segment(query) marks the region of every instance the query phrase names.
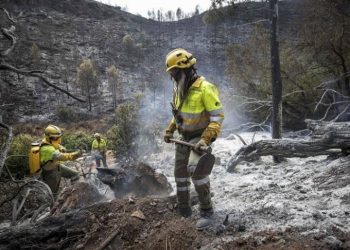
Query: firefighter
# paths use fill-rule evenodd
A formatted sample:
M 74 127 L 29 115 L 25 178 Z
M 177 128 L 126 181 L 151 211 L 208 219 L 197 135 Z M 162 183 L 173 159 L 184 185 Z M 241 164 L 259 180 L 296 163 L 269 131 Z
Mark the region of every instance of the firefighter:
M 95 159 L 97 167 L 100 167 L 101 163 L 101 159 L 103 164 L 103 165 L 106 169 L 107 167 L 106 156 L 107 144 L 105 140 L 100 137 L 102 136 L 98 133 L 95 133 L 94 136 L 95 138 L 93 142 L 92 143 L 92 150 L 95 157 Z
M 193 174 L 199 158 L 198 151 L 201 147 L 210 145 L 219 135 L 224 116 L 222 103 L 220 102 L 218 90 L 215 85 L 205 80 L 205 78 L 198 75 L 195 68 L 196 60 L 190 52 L 180 48 L 172 51 L 166 56 L 166 70 L 175 81 L 172 104 L 174 116 L 165 131 L 164 141 L 169 143 L 176 129 L 179 133 L 182 140 L 197 145 L 193 151 L 188 146 L 176 145 L 175 160 L 175 167 L 174 172 L 177 189 L 178 213 L 184 217 L 190 217 L 192 213 L 190 205 L 190 180 L 191 178 L 200 201 L 200 218 L 197 222 L 196 227 L 200 230 L 212 225 L 213 207 L 210 194 L 210 183 L 209 176 L 194 176 Z
M 76 159 L 82 155 L 81 150 L 70 153 L 66 153 L 64 148 L 61 144 L 62 131 L 59 127 L 52 125 L 48 125 L 45 130 L 45 137 L 42 141 L 40 147 L 40 159 L 41 173 L 43 181 L 49 186 L 53 194 L 57 195 L 59 189 L 61 178 L 62 177 L 70 179 L 72 183 L 73 183 L 79 180 L 79 173 L 71 168 L 65 166 L 60 162 L 65 161 L 72 161 Z

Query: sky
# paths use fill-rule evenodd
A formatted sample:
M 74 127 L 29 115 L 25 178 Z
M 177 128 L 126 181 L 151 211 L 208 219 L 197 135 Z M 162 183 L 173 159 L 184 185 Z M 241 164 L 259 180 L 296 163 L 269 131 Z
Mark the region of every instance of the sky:
M 135 14 L 139 14 L 147 18 L 148 18 L 147 11 L 152 9 L 156 10 L 161 9 L 165 12 L 166 11 L 171 10 L 175 11 L 179 7 L 186 13 L 194 12 L 196 4 L 200 6 L 200 12 L 207 10 L 209 8 L 211 0 L 98 0 L 98 1 L 114 6 L 116 5 L 122 7 L 127 7 L 127 11 Z

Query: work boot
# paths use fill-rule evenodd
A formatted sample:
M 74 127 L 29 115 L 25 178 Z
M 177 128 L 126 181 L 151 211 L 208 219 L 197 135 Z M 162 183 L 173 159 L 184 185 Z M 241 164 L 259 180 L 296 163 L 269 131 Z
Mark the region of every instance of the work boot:
M 207 228 L 212 224 L 213 220 L 213 216 L 214 212 L 212 208 L 208 209 L 205 209 L 207 210 L 201 209 L 200 212 L 200 217 L 196 224 L 197 231 L 198 230 L 202 230 Z
M 192 211 L 191 207 L 178 207 L 177 209 L 177 213 L 183 217 L 187 218 L 191 216 L 192 215 Z

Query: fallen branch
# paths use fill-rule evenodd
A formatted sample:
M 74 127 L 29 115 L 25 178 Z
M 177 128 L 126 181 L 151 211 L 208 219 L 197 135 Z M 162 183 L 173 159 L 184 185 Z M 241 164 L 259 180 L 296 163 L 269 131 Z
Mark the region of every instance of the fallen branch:
M 273 155 L 280 157 L 301 157 L 301 158 L 319 155 L 327 155 L 332 153 L 326 150 L 333 148 L 327 145 L 323 142 L 305 141 L 298 141 L 290 139 L 273 139 L 269 140 L 264 140 L 258 141 L 247 146 L 241 147 L 229 161 L 227 165 L 227 172 L 233 172 L 235 168 L 240 162 L 245 161 L 251 162 L 257 160 L 261 156 Z
M 307 126 L 313 133 L 310 140 L 277 139 L 264 140 L 258 141 L 249 145 L 241 147 L 231 158 L 226 166 L 228 172 L 233 172 L 235 168 L 240 162 L 245 161 L 251 162 L 257 160 L 261 156 L 273 155 L 275 156 L 288 158 L 289 157 L 307 157 L 321 155 L 328 155 L 333 154 L 335 150 L 341 151 L 350 148 L 350 124 L 347 122 L 323 122 L 311 120 L 306 120 Z
M 10 40 L 11 44 L 9 48 L 5 50 L 0 52 L 0 55 L 3 57 L 8 55 L 14 48 L 16 44 L 17 40 L 16 36 L 12 33 L 15 31 L 15 27 L 13 26 L 11 26 L 10 29 L 2 28 L 1 27 L 1 32 L 6 38 Z
M 47 85 L 64 93 L 76 100 L 80 102 L 86 102 L 86 101 L 78 97 L 77 97 L 66 90 L 59 87 L 49 81 L 48 79 L 41 75 L 42 71 L 36 70 L 31 70 L 31 71 L 19 69 L 7 63 L 6 62 L 4 58 L 10 54 L 13 50 L 17 42 L 17 38 L 14 33 L 16 29 L 16 27 L 12 25 L 8 28 L 1 27 L 0 30 L 4 37 L 10 41 L 10 46 L 6 49 L 0 51 L 1 58 L 0 59 L 0 70 L 5 70 L 9 71 L 26 76 L 29 76 L 38 78 Z M 3 12 L 5 12 L 7 19 L 11 21 L 14 25 L 15 24 L 17 23 L 15 19 L 11 17 L 9 13 L 6 9 L 2 8 L 0 8 Z M 1 173 L 2 167 L 0 170 L 0 175 Z
M 106 248 L 109 244 L 120 232 L 118 228 L 116 228 L 112 231 L 114 232 L 103 241 L 103 243 L 95 250 L 102 250 Z
M 8 19 L 9 20 L 13 23 L 15 23 L 13 24 L 17 23 L 15 19 L 11 17 L 8 11 L 4 8 L 0 8 L 0 10 L 4 11 Z
M 74 99 L 79 101 L 82 102 L 86 102 L 86 100 L 81 99 L 77 97 L 69 92 L 53 84 L 47 79 L 38 73 L 40 73 L 42 72 L 37 70 L 31 71 L 29 71 L 18 69 L 15 67 L 6 63 L 1 63 L 0 66 L 0 70 L 8 70 L 25 76 L 29 76 L 38 78 L 42 80 L 45 84 L 66 94 Z

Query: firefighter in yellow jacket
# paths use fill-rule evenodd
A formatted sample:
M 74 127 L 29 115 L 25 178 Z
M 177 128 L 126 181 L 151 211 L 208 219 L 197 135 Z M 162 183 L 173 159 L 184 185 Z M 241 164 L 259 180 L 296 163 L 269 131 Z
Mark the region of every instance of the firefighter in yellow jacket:
M 81 151 L 77 151 L 72 153 L 66 153 L 64 148 L 61 144 L 61 140 L 62 132 L 60 128 L 53 125 L 48 125 L 45 130 L 45 137 L 42 141 L 40 147 L 40 164 L 42 172 L 41 173 L 44 182 L 49 186 L 53 193 L 53 194 L 57 194 L 60 186 L 61 177 L 68 178 L 73 182 L 79 180 L 79 173 L 72 169 L 63 165 L 61 161 L 72 161 L 76 159 L 82 155 Z
M 183 49 L 175 49 L 166 55 L 166 70 L 175 81 L 172 104 L 174 117 L 169 124 L 165 132 L 164 139 L 168 144 L 177 128 L 182 140 L 195 144 L 197 150 L 192 150 L 186 146 L 176 145 L 175 162 L 175 167 L 174 172 L 177 189 L 178 210 L 179 214 L 185 217 L 191 216 L 192 212 L 190 205 L 190 179 L 192 179 L 195 189 L 198 194 L 200 203 L 200 214 L 201 218 L 197 221 L 197 229 L 203 229 L 209 226 L 212 222 L 213 210 L 210 193 L 210 183 L 209 176 L 194 176 L 193 173 L 199 158 L 197 152 L 201 147 L 210 145 L 219 135 L 224 116 L 222 103 L 220 102 L 218 90 L 215 85 L 205 80 L 205 78 L 198 75 L 194 66 L 196 59 L 190 53 Z
M 95 138 L 92 143 L 92 151 L 95 157 L 95 159 L 97 167 L 100 167 L 101 163 L 101 159 L 103 164 L 103 165 L 106 169 L 108 167 L 107 165 L 106 156 L 107 144 L 105 140 L 103 139 L 99 133 L 95 133 L 94 136 Z

